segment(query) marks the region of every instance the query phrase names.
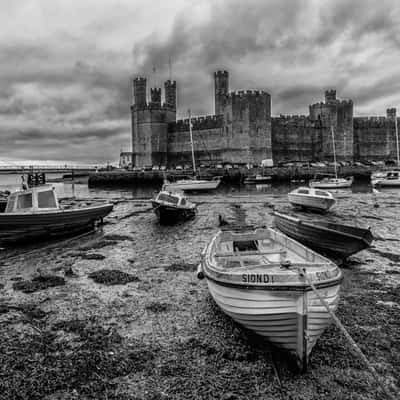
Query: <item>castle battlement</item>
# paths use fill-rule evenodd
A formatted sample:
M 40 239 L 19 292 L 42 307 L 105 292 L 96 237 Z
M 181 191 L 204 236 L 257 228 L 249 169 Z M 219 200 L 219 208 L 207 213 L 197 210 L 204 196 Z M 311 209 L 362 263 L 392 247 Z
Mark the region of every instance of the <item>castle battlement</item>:
M 388 118 L 384 116 L 370 116 L 368 117 L 354 117 L 353 119 L 355 128 L 363 128 L 380 127 L 385 126 L 391 123 L 392 121 Z
M 218 128 L 222 127 L 224 122 L 224 117 L 221 115 L 209 115 L 196 117 L 191 118 L 192 128 L 194 130 L 200 130 Z M 181 131 L 189 131 L 189 120 L 187 117 L 186 119 L 182 119 L 175 122 L 170 123 L 170 129 Z
M 269 96 L 269 95 L 266 91 L 254 90 L 245 90 L 247 91 L 241 90 L 237 90 L 239 91 L 232 91 L 227 94 L 226 97 L 231 99 L 235 97 L 243 98 L 248 97 L 262 97 Z
M 277 117 L 272 117 L 272 119 L 281 120 L 310 120 L 308 115 L 283 115 L 281 114 Z

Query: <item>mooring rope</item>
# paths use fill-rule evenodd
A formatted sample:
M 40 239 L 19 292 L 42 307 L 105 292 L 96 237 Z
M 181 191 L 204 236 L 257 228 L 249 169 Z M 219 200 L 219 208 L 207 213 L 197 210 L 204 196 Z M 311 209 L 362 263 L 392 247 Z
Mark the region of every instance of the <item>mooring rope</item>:
M 365 364 L 370 372 L 373 376 L 381 388 L 388 398 L 392 400 L 396 400 L 387 387 L 382 381 L 376 370 L 368 360 L 362 351 L 343 325 L 330 308 L 328 304 L 308 277 L 307 277 L 305 268 L 302 269 L 299 269 L 299 274 L 306 279 L 305 280 L 310 286 L 322 304 L 327 310 L 336 325 L 340 330 L 349 342 L 352 348 Z

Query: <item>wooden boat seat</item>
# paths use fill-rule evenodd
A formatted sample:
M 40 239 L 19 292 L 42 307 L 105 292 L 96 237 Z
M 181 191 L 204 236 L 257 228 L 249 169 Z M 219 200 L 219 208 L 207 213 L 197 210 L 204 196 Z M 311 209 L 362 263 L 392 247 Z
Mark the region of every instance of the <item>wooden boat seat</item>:
M 281 247 L 281 248 L 270 249 L 266 250 L 253 250 L 237 252 L 233 253 L 234 252 L 219 252 L 215 253 L 214 257 L 232 257 L 258 255 L 279 254 L 283 254 L 284 256 L 287 252 L 287 250 Z

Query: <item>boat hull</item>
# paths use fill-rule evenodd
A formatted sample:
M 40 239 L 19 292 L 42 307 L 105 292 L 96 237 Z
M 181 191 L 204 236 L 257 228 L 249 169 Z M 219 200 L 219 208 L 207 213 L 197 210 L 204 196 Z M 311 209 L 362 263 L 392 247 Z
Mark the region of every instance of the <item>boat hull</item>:
M 195 217 L 196 213 L 196 207 L 191 208 L 173 207 L 175 206 L 161 204 L 157 202 L 153 201 L 152 203 L 154 212 L 159 220 L 160 224 L 172 224 L 176 223 L 180 221 L 188 220 Z
M 353 182 L 349 180 L 345 182 L 327 183 L 310 181 L 308 185 L 312 188 L 326 189 L 345 188 L 349 188 L 351 187 Z
M 0 213 L 0 243 L 7 244 L 23 241 L 33 238 L 56 236 L 83 230 L 88 229 L 94 226 L 95 222 L 101 220 L 112 211 L 114 205 L 110 204 L 69 210 L 58 210 L 49 212 L 25 213 Z
M 297 194 L 293 193 L 288 193 L 288 199 L 291 204 L 297 207 L 301 207 L 322 212 L 326 212 L 335 204 L 335 200 L 332 198 L 324 198 L 312 196 L 302 195 Z
M 321 224 L 305 221 L 278 213 L 274 213 L 275 217 L 274 221 L 277 228 L 288 236 L 317 251 L 343 259 L 348 257 L 364 249 L 369 247 L 373 239 L 373 236 L 369 229 L 356 228 L 338 224 L 319 222 Z
M 209 181 L 196 181 L 190 182 L 192 181 L 166 183 L 163 188 L 164 190 L 171 191 L 202 191 L 215 190 L 218 186 L 220 182 L 219 180 Z
M 373 186 L 388 187 L 400 187 L 400 179 L 392 179 L 378 178 L 371 181 L 371 182 Z
M 245 184 L 255 184 L 270 183 L 271 181 L 271 177 L 265 177 L 261 178 L 246 178 L 244 181 Z
M 207 278 L 207 282 L 210 293 L 216 303 L 224 313 L 246 328 L 265 338 L 272 344 L 289 352 L 295 356 L 300 368 L 305 370 L 311 350 L 323 332 L 332 322 L 329 313 L 311 289 L 306 291 L 288 290 L 276 290 L 243 288 L 226 286 L 214 280 Z M 329 306 L 331 311 L 335 311 L 339 302 L 340 282 L 319 291 Z

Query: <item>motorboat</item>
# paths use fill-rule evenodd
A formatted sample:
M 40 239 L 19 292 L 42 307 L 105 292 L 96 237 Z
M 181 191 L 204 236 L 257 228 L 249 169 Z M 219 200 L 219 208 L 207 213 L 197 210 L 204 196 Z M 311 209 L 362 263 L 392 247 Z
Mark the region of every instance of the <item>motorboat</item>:
M 317 176 L 313 179 L 309 181 L 309 186 L 312 188 L 328 189 L 343 188 L 348 188 L 352 186 L 354 178 L 352 176 L 344 178 L 340 178 L 333 176 L 334 177 L 327 176 L 319 177 Z
M 162 188 L 163 191 L 206 191 L 215 190 L 220 183 L 220 179 L 206 180 L 198 179 L 194 178 L 192 179 L 184 179 L 178 180 L 174 182 L 165 181 Z
M 370 246 L 374 238 L 369 228 L 368 229 L 335 223 L 323 220 L 307 219 L 303 219 L 293 216 L 277 212 L 274 212 L 274 222 L 276 227 L 285 234 L 307 246 L 321 253 L 337 257 L 342 260 Z
M 274 229 L 268 228 L 264 229 L 244 228 L 240 230 L 222 230 L 215 235 L 203 251 L 197 273 L 198 279 L 206 278 L 208 288 L 213 299 L 224 313 L 246 328 L 266 338 L 270 343 L 289 352 L 295 356 L 301 370 L 305 370 L 312 349 L 323 332 L 331 323 L 331 317 L 328 310 L 335 311 L 339 301 L 339 294 L 343 276 L 338 266 L 326 258 Z M 325 300 L 326 308 L 320 300 L 319 296 Z
M 321 190 L 313 188 L 304 187 L 300 187 L 288 193 L 288 199 L 291 204 L 296 207 L 307 209 L 315 211 L 324 212 L 328 211 L 336 202 L 334 196 L 328 191 Z
M 387 171 L 386 173 L 376 176 L 372 177 L 372 178 L 371 182 L 373 186 L 388 187 L 400 187 L 400 170 L 390 170 L 392 171 Z
M 271 176 L 256 174 L 257 175 L 252 175 L 246 178 L 245 177 L 244 183 L 247 184 L 256 184 L 267 183 L 271 182 Z
M 101 220 L 111 212 L 113 208 L 113 204 L 104 204 L 86 207 L 74 208 L 67 209 L 60 205 L 54 188 L 48 185 L 43 185 L 17 191 L 10 194 L 7 200 L 7 204 L 4 212 L 0 214 L 0 242 L 7 244 L 29 239 L 42 237 L 55 236 L 88 229 L 93 228 L 96 222 Z
M 167 191 L 168 190 L 161 190 L 155 197 L 152 202 L 153 209 L 160 223 L 175 223 L 179 221 L 186 220 L 194 217 L 196 213 L 197 206 L 186 198 L 183 193 Z

